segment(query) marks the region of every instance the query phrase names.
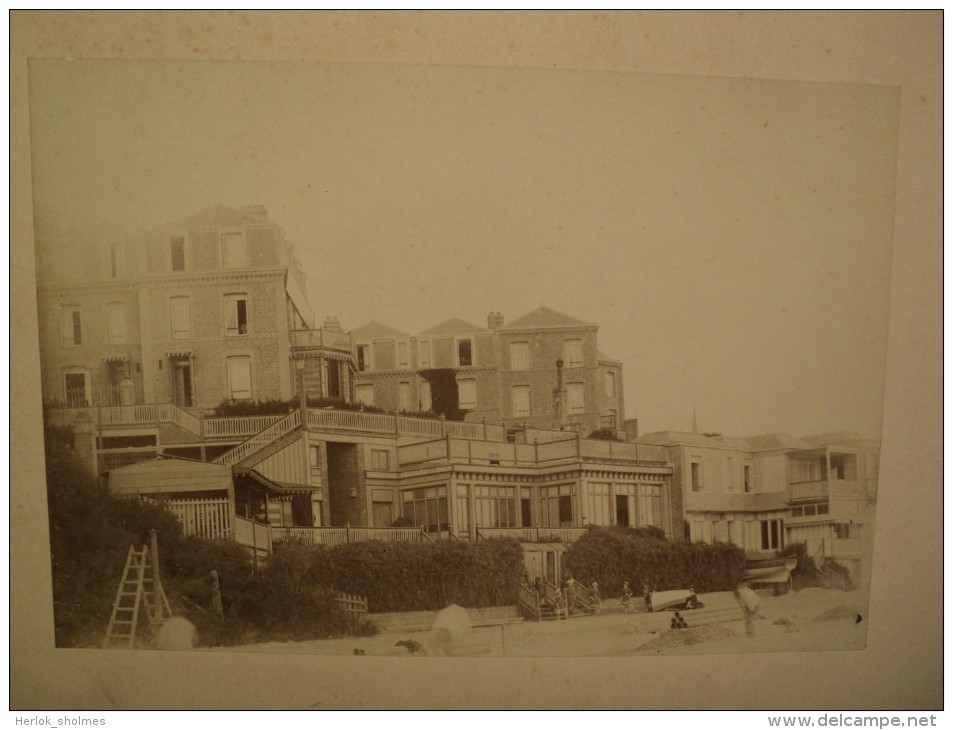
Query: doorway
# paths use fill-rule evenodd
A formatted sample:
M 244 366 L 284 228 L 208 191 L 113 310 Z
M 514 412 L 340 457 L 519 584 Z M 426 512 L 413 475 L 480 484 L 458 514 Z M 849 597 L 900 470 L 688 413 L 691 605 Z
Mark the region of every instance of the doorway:
M 193 406 L 192 380 L 191 365 L 189 360 L 179 359 L 171 361 L 171 366 L 173 382 L 173 403 L 180 407 L 186 408 Z

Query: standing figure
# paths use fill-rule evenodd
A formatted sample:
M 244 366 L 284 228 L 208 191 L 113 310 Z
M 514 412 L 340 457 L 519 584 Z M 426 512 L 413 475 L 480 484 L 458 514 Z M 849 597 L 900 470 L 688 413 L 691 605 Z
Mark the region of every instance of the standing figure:
M 601 608 L 601 596 L 597 582 L 593 581 L 590 588 L 589 595 L 591 605 L 594 613 L 598 613 Z
M 566 599 L 563 593 L 562 589 L 557 589 L 554 600 L 555 608 L 555 614 L 557 619 L 568 619 L 568 612 Z
M 571 574 L 568 574 L 566 580 L 566 597 L 568 610 L 571 616 L 575 610 L 575 582 Z
M 631 609 L 631 601 L 633 594 L 628 582 L 624 581 L 621 599 L 621 606 L 624 613 L 629 613 Z
M 745 584 L 735 587 L 734 594 L 744 615 L 747 636 L 752 637 L 754 633 L 754 622 L 760 602 L 756 593 Z

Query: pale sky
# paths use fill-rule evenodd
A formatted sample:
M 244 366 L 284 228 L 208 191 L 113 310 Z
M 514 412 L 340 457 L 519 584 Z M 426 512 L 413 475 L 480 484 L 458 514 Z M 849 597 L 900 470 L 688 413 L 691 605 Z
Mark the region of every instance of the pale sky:
M 882 411 L 897 139 L 898 89 L 888 87 L 592 72 L 407 66 L 59 61 L 31 63 L 34 200 L 42 215 L 71 227 L 100 222 L 140 230 L 220 204 L 233 207 L 260 202 L 293 242 L 309 279 L 308 293 L 319 323 L 332 314 L 351 330 L 372 319 L 413 334 L 454 315 L 483 326 L 491 310 L 511 321 L 542 304 L 599 326 L 600 349 L 624 364 L 626 417 L 640 419 L 640 431 L 691 430 L 694 407 L 700 429 L 741 437 L 776 430 L 797 435 L 847 429 L 878 438 Z

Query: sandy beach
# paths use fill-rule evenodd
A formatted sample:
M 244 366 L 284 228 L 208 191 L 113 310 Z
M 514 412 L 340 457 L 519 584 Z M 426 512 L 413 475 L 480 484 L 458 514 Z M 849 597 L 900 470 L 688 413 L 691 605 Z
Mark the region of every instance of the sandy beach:
M 647 613 L 622 613 L 618 600 L 606 600 L 599 615 L 544 622 L 521 621 L 471 628 L 459 643 L 459 655 L 486 656 L 556 657 L 613 656 L 768 652 L 773 651 L 862 650 L 866 644 L 868 596 L 861 591 L 846 592 L 817 588 L 808 588 L 781 596 L 761 595 L 753 636 L 747 637 L 742 613 L 732 592 L 701 594 L 704 610 L 682 612 L 689 628 L 676 630 L 670 629 L 671 612 Z M 428 657 L 446 655 L 436 647 L 434 631 L 387 631 L 372 637 L 356 637 L 296 642 L 272 642 L 209 650 L 327 655 L 354 655 L 356 650 L 367 656 L 405 656 L 417 659 L 423 654 L 412 654 L 395 642 L 408 639 L 421 643 Z

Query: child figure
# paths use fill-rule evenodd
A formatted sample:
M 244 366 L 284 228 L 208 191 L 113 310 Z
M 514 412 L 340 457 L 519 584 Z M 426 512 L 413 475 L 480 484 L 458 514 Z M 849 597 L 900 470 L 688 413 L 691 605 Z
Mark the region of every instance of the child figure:
M 594 613 L 599 613 L 601 606 L 601 596 L 597 582 L 593 581 L 589 593 L 590 602 Z
M 631 609 L 631 600 L 633 593 L 629 586 L 629 582 L 625 581 L 623 587 L 621 599 L 621 606 L 624 613 L 629 613 Z
M 554 601 L 556 619 L 568 619 L 568 612 L 566 599 L 563 593 L 562 589 L 557 589 Z

